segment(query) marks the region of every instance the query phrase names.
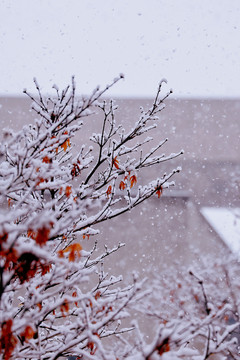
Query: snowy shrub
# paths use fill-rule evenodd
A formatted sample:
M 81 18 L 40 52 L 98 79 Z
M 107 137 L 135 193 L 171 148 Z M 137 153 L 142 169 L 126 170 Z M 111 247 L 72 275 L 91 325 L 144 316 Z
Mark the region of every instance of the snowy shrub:
M 113 102 L 100 101 L 101 96 L 123 76 L 120 76 L 102 91 L 98 88 L 88 97 L 77 97 L 75 93 L 75 83 L 73 77 L 72 85 L 61 91 L 54 85 L 56 95 L 51 98 L 44 98 L 36 80 L 34 80 L 39 95 L 35 97 L 24 91 L 33 100 L 33 108 L 38 116 L 34 124 L 25 127 L 18 133 L 8 129 L 4 133 L 5 142 L 1 144 L 0 192 L 2 208 L 0 222 L 0 244 L 1 266 L 0 281 L 1 333 L 0 348 L 3 359 L 55 359 L 71 356 L 90 359 L 114 359 L 128 353 L 133 355 L 137 350 L 134 346 L 122 341 L 121 335 L 129 332 L 134 326 L 125 328 L 121 326 L 121 319 L 127 317 L 129 310 L 146 294 L 142 289 L 143 280 L 133 279 L 133 283 L 126 287 L 119 287 L 122 278 L 104 273 L 104 259 L 120 249 L 124 244 L 117 244 L 111 249 L 105 248 L 102 254 L 96 256 L 98 233 L 97 224 L 115 217 L 140 204 L 154 194 L 160 198 L 163 189 L 173 184 L 169 181 L 179 168 L 145 185 L 138 184 L 138 175 L 141 169 L 152 166 L 179 156 L 181 152 L 167 156 L 156 154 L 166 141 L 162 141 L 148 153 L 142 152 L 142 146 L 152 138 L 144 135 L 155 129 L 158 122 L 157 115 L 164 107 L 163 101 L 169 94 L 160 99 L 161 82 L 153 106 L 147 111 L 141 110 L 139 119 L 128 133 L 120 125 L 115 123 L 115 115 L 116 107 Z M 91 147 L 83 143 L 74 147 L 74 136 L 80 132 L 85 136 L 85 130 L 96 108 L 102 113 L 101 131 L 90 135 Z M 84 250 L 83 242 L 86 238 L 93 242 L 92 251 Z M 115 334 L 114 346 L 101 340 Z
M 166 271 L 155 276 L 151 284 L 152 292 L 148 302 L 143 301 L 140 306 L 142 313 L 150 318 L 152 323 L 159 324 L 159 330 L 157 333 L 157 338 L 164 330 L 169 329 L 168 343 L 169 349 L 168 357 L 164 357 L 164 359 L 192 359 L 196 360 L 211 359 L 239 359 L 240 323 L 240 305 L 239 301 L 240 289 L 239 283 L 240 271 L 239 261 L 235 256 L 223 254 L 216 254 L 214 259 L 212 254 L 196 259 L 193 268 L 187 268 L 176 266 L 167 266 Z M 155 359 L 154 356 L 149 359 Z
M 170 92 L 161 98 L 162 81 L 152 106 L 148 111 L 141 109 L 139 118 L 129 132 L 116 122 L 115 115 L 117 108 L 112 101 L 101 101 L 102 95 L 123 76 L 120 76 L 103 90 L 97 88 L 90 97 L 76 97 L 75 81 L 61 92 L 55 85 L 56 95 L 50 98 L 44 98 L 35 79 L 38 96 L 34 97 L 24 90 L 33 102 L 33 108 L 38 116 L 33 124 L 26 126 L 19 132 L 8 129 L 3 134 L 4 140 L 0 146 L 0 199 L 2 207 L 0 221 L 0 349 L 1 359 L 40 359 L 44 360 L 67 359 L 151 360 L 160 359 L 206 359 L 213 353 L 234 354 L 236 343 L 231 335 L 238 327 L 238 298 L 232 296 L 233 286 L 230 282 L 231 276 L 225 266 L 220 268 L 223 274 L 222 293 L 215 288 L 218 279 L 212 278 L 212 291 L 208 291 L 204 278 L 208 273 L 200 275 L 193 272 L 179 273 L 169 270 L 166 276 L 155 277 L 151 280 L 139 279 L 133 274 L 132 284 L 121 286 L 122 277 L 105 273 L 104 260 L 125 245 L 120 243 L 109 249 L 100 237 L 98 224 L 112 219 L 130 210 L 152 196 L 160 198 L 163 190 L 173 185 L 172 178 L 179 168 L 167 173 L 147 184 L 140 183 L 139 176 L 144 168 L 151 167 L 180 156 L 181 152 L 167 156 L 158 152 L 168 139 L 163 140 L 149 151 L 145 152 L 144 145 L 152 140 L 150 135 L 159 124 L 158 114 L 164 109 L 164 100 L 169 96 Z M 101 131 L 88 135 L 88 122 L 92 120 L 96 110 L 102 114 Z M 149 340 L 139 324 L 144 317 L 152 319 L 151 330 L 155 329 Z M 92 243 L 91 251 L 84 249 L 87 240 Z M 74 145 L 74 140 L 80 132 L 81 141 Z M 103 242 L 104 251 L 99 253 L 98 245 Z M 204 340 L 200 347 L 195 345 L 199 338 Z

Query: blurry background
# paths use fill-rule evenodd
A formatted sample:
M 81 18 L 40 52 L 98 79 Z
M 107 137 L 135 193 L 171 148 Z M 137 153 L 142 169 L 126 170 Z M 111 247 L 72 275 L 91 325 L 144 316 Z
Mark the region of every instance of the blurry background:
M 99 84 L 103 87 L 121 72 L 126 78 L 109 90 L 108 96 L 116 98 L 119 105 L 117 120 L 129 128 L 138 118 L 140 105 L 146 109 L 150 106 L 161 78 L 167 78 L 169 86 L 165 86 L 163 93 L 173 87 L 173 95 L 166 102 L 166 108 L 160 115 L 160 128 L 155 135 L 157 140 L 169 137 L 169 142 L 163 151 L 169 153 L 184 149 L 186 153 L 174 162 L 154 168 L 145 174 L 144 182 L 156 177 L 180 164 L 184 170 L 175 179 L 175 188 L 165 192 L 159 200 L 157 196 L 141 207 L 102 228 L 102 240 L 112 246 L 120 241 L 126 242 L 126 248 L 121 250 L 122 257 L 117 254 L 109 267 L 119 268 L 127 277 L 135 268 L 140 272 L 156 271 L 177 259 L 185 263 L 197 258 L 196 251 L 217 254 L 228 249 L 234 239 L 235 244 L 240 242 L 240 230 L 238 213 L 240 205 L 240 121 L 239 117 L 240 103 L 240 65 L 240 0 L 147 0 L 106 0 L 102 1 L 76 0 L 0 0 L 0 126 L 19 128 L 33 119 L 35 115 L 29 111 L 31 103 L 20 96 L 24 87 L 34 93 L 33 77 L 37 78 L 43 92 L 51 92 L 51 86 L 56 83 L 61 88 L 66 86 L 75 74 L 79 94 L 89 93 Z M 82 247 L 89 247 L 93 244 L 89 242 Z

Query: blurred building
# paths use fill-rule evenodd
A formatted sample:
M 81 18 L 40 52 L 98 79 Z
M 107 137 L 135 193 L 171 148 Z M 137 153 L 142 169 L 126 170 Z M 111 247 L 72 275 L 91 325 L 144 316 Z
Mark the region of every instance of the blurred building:
M 135 270 L 147 274 L 152 271 L 160 271 L 163 265 L 167 263 L 173 263 L 177 260 L 189 264 L 198 256 L 198 250 L 202 253 L 212 253 L 216 255 L 222 251 L 238 251 L 240 247 L 240 223 L 239 219 L 240 197 L 240 99 L 168 99 L 166 103 L 166 107 L 160 114 L 158 130 L 154 132 L 154 144 L 168 136 L 169 140 L 162 150 L 166 155 L 184 149 L 184 155 L 172 161 L 160 164 L 145 172 L 138 180 L 144 183 L 160 176 L 178 166 L 182 167 L 181 173 L 175 176 L 175 187 L 164 191 L 160 199 L 156 196 L 124 215 L 100 226 L 102 231 L 99 240 L 99 247 L 103 248 L 105 243 L 110 247 L 121 242 L 127 243 L 125 247 L 112 256 L 112 260 L 107 259 L 109 268 L 114 267 L 114 272 L 118 270 L 125 273 L 126 279 Z M 35 116 L 34 112 L 29 112 L 30 104 L 29 100 L 24 98 L 0 98 L 0 121 L 1 127 L 12 127 L 19 130 L 23 124 L 30 123 Z M 140 115 L 140 105 L 146 110 L 152 104 L 150 99 L 120 99 L 115 102 L 119 105 L 115 120 L 120 122 L 128 129 L 137 121 Z M 100 118 L 91 118 L 92 128 L 96 132 Z M 92 247 L 91 241 L 84 240 L 83 247 Z M 80 134 L 76 143 L 86 141 Z

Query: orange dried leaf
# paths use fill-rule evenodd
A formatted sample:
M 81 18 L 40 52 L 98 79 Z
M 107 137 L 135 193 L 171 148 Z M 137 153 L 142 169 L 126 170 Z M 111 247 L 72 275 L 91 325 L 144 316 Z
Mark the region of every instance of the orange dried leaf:
M 42 178 L 38 178 L 38 180 L 36 184 L 36 186 L 40 185 L 40 183 L 43 183 L 45 181 L 44 178 L 40 177 Z
M 96 347 L 94 342 L 93 341 L 89 341 L 87 345 L 90 350 L 90 354 L 93 355 L 96 353 L 97 347 Z
M 32 326 L 28 326 L 24 329 L 26 330 L 21 334 L 21 337 L 24 339 L 22 340 L 27 342 L 29 339 L 33 338 L 34 334 L 34 330 L 30 327 Z
M 97 291 L 94 296 L 97 301 L 98 297 L 99 299 L 101 295 L 101 292 L 99 291 Z
M 137 182 L 137 179 L 135 175 L 132 175 L 130 178 L 130 185 L 131 189 Z
M 72 294 L 73 297 L 77 297 L 77 293 L 75 290 Z M 78 302 L 76 301 L 74 302 L 76 307 L 78 307 Z
M 47 264 L 49 265 L 41 265 L 42 273 L 42 275 L 46 275 L 44 274 L 49 273 L 52 267 L 52 264 Z
M 64 250 L 59 250 L 58 252 L 58 256 L 61 258 L 64 258 Z
M 121 181 L 119 185 L 119 189 L 122 190 L 124 190 L 126 187 L 126 185 L 124 181 Z
M 67 316 L 64 314 L 69 312 L 69 305 L 67 300 L 66 299 L 62 305 L 61 305 L 60 309 L 62 313 L 62 314 L 63 317 Z
M 10 319 L 2 323 L 1 328 L 0 351 L 1 350 L 3 350 L 3 356 L 4 360 L 10 360 L 11 357 L 15 347 L 17 343 L 17 339 L 12 333 L 12 326 L 13 322 L 12 319 Z
M 98 336 L 96 337 L 100 338 L 100 336 L 97 332 L 93 332 L 93 335 Z
M 229 321 L 229 316 L 227 315 L 224 316 L 224 321 L 227 322 Z
M 10 208 L 13 202 L 12 199 L 8 198 L 8 208 Z
M 72 192 L 72 187 L 70 186 L 66 186 L 65 190 L 65 194 L 67 197 L 71 197 L 70 196 Z
M 28 229 L 27 234 L 27 236 L 33 239 L 36 239 L 36 234 L 37 236 L 36 231 L 35 233 L 32 229 Z
M 159 199 L 161 195 L 163 190 L 162 186 L 154 188 L 156 189 L 156 193 L 158 196 Z
M 117 170 L 118 168 L 119 170 L 119 160 L 118 162 L 117 158 L 116 156 L 113 160 L 113 164 Z
M 90 341 L 90 343 L 89 341 L 87 345 L 88 347 L 91 351 L 92 352 L 94 348 L 94 342 Z
M 160 356 L 164 354 L 163 353 L 171 351 L 170 350 L 170 346 L 168 342 L 170 340 L 168 339 L 169 338 L 165 339 L 161 345 L 157 347 L 158 353 Z
M 68 246 L 68 247 L 63 250 L 63 253 L 67 252 L 69 253 L 68 257 L 69 261 L 75 261 L 75 257 L 80 258 L 81 256 L 81 252 L 82 248 L 80 244 L 79 243 L 75 243 Z
M 195 294 L 194 297 L 197 303 L 198 301 L 199 303 L 199 298 L 197 294 Z
M 124 176 L 124 180 L 128 180 L 129 175 L 130 177 L 131 171 L 128 171 L 128 175 L 126 175 Z
M 10 248 L 8 251 L 3 254 L 1 252 L 1 256 L 5 256 L 6 259 L 5 260 L 4 268 L 6 269 L 9 268 L 10 264 L 14 264 L 17 263 L 18 258 L 18 254 L 15 248 Z
M 48 241 L 50 232 L 50 229 L 49 229 L 45 227 L 44 227 L 40 229 L 38 229 L 36 237 L 35 236 L 36 243 L 40 245 L 41 246 L 42 246 Z
M 70 140 L 68 137 L 68 140 L 67 138 L 61 146 L 61 149 L 62 147 L 65 153 L 66 151 L 68 146 L 69 148 L 71 144 L 70 141 Z
M 50 160 L 48 156 L 44 156 L 46 157 L 43 157 L 42 162 L 45 163 L 50 163 L 51 162 L 51 158 Z
M 90 237 L 90 234 L 83 234 L 83 238 L 84 240 L 87 236 L 88 241 Z
M 109 198 L 109 194 L 110 195 L 112 191 L 112 187 L 113 186 L 109 185 L 107 190 L 106 193 Z
M 80 166 L 79 168 L 78 164 L 74 163 L 73 166 L 72 171 L 71 169 L 71 173 L 72 177 L 76 177 L 80 175 L 81 171 L 80 170 Z

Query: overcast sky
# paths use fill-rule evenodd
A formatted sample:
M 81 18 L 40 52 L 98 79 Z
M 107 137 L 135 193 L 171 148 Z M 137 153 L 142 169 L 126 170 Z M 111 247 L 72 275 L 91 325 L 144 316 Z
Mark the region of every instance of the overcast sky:
M 240 97 L 240 0 L 0 0 L 0 95 L 21 94 L 23 88 L 33 89 L 32 78 L 36 76 L 44 91 L 48 91 L 55 82 L 61 87 L 68 84 L 72 74 L 76 76 L 78 90 L 83 93 L 89 92 L 99 83 L 102 87 L 120 73 L 125 73 L 125 79 L 111 90 L 110 95 L 119 96 L 153 96 L 161 78 L 167 78 L 169 87 L 173 88 L 175 96 L 206 97 Z

